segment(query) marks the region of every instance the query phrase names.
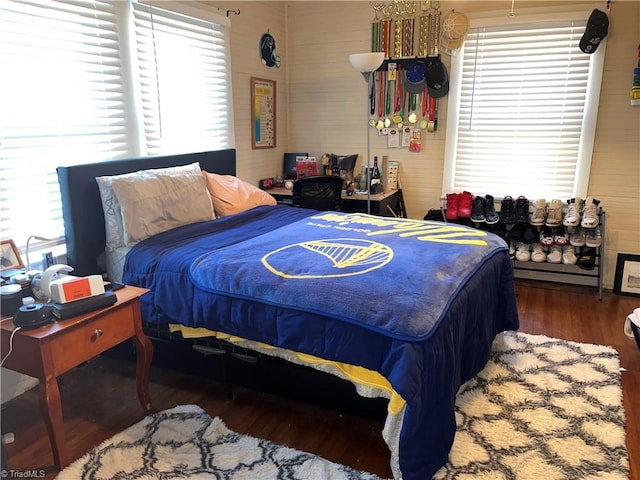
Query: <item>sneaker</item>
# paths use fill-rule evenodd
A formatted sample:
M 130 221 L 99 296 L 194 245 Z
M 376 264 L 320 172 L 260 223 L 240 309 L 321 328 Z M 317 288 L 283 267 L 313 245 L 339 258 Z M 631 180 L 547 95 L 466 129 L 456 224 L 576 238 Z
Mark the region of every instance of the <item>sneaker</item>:
M 498 222 L 499 223 L 494 224 L 491 230 L 494 234 L 502 238 L 503 239 L 508 241 L 508 233 L 507 229 L 505 225 Z
M 569 244 L 569 236 L 564 226 L 560 226 L 552 230 L 553 234 L 554 244 L 562 246 Z
M 563 219 L 562 212 L 563 214 L 562 205 L 562 201 L 557 199 L 552 199 L 547 206 L 547 215 L 545 225 L 551 227 L 556 227 L 562 224 Z
M 524 224 L 529 222 L 529 203 L 527 199 L 523 196 L 519 196 L 515 203 L 515 220 L 514 218 L 515 223 L 519 223 Z
M 539 199 L 533 202 L 533 211 L 529 221 L 532 225 L 537 226 L 541 226 L 545 224 L 546 214 L 546 199 Z
M 525 230 L 525 226 L 522 224 L 517 224 L 512 227 L 508 233 L 508 236 L 510 240 L 518 242 L 522 242 L 523 240 Z
M 561 263 L 562 259 L 562 247 L 558 245 L 552 245 L 546 259 L 548 263 Z
M 587 247 L 582 247 L 578 255 L 577 266 L 582 269 L 589 270 L 593 270 L 595 267 L 595 262 L 596 252 L 595 248 Z
M 571 234 L 569 238 L 569 242 L 571 245 L 581 247 L 579 246 L 584 246 L 586 241 L 586 234 L 585 230 L 579 227 L 575 230 L 575 232 Z
M 473 201 L 473 204 L 471 216 L 471 221 L 478 223 L 485 222 L 485 210 L 486 202 L 484 197 L 476 196 Z
M 494 197 L 490 195 L 485 195 L 485 219 L 486 223 L 491 225 L 497 223 L 500 219 L 496 212 L 495 207 Z
M 511 241 L 510 243 L 509 241 L 509 256 L 510 258 L 514 258 L 515 257 L 516 247 L 516 242 Z
M 575 251 L 575 247 L 572 245 L 564 245 L 562 253 L 562 263 L 568 265 L 575 265 L 577 262 L 577 257 Z
M 564 227 L 575 227 L 580 225 L 581 217 L 582 204 L 583 202 L 581 198 L 577 197 L 571 199 L 567 201 L 568 205 L 568 210 L 564 217 L 563 222 Z
M 500 217 L 500 221 L 504 224 L 513 224 L 515 217 L 515 203 L 511 196 L 505 196 L 501 202 Z
M 581 225 L 584 228 L 596 228 L 599 222 L 598 215 L 598 206 L 600 201 L 591 197 L 588 197 L 585 204 L 582 216 Z
M 538 263 L 543 262 L 545 261 L 547 256 L 542 245 L 538 243 L 534 245 L 532 254 L 531 255 L 531 260 L 534 262 Z
M 531 258 L 531 253 L 529 249 L 529 245 L 519 242 L 517 245 L 517 250 L 516 248 L 515 256 L 516 260 L 521 261 L 529 261 Z
M 544 246 L 550 246 L 554 244 L 554 239 L 552 233 L 550 229 L 546 227 L 542 227 L 540 230 L 539 237 L 539 243 Z
M 586 230 L 586 234 L 585 245 L 588 247 L 592 247 L 596 248 L 601 246 L 602 242 L 602 236 L 600 228 L 596 227 L 596 228 Z
M 539 233 L 535 226 L 527 225 L 524 228 L 522 239 L 523 242 L 529 244 L 537 243 L 539 240 Z
M 471 216 L 473 207 L 474 195 L 469 192 L 465 191 L 460 194 L 459 200 L 458 213 L 458 217 L 467 218 Z
M 446 207 L 445 216 L 447 220 L 456 220 L 458 217 L 459 202 L 460 196 L 456 193 L 451 193 L 446 195 Z

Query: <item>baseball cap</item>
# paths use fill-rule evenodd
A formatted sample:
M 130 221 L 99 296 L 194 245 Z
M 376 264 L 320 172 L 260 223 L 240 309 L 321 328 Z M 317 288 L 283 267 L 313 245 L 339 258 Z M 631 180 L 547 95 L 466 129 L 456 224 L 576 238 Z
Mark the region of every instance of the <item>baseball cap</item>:
M 446 68 L 439 58 L 435 58 L 430 61 L 427 69 L 426 80 L 429 96 L 436 98 L 440 98 L 446 96 L 449 90 L 449 84 L 448 73 Z
M 580 41 L 579 46 L 582 51 L 589 54 L 594 53 L 603 39 L 607 36 L 608 32 L 609 21 L 607 15 L 603 12 L 594 8 L 588 20 L 585 32 Z
M 422 61 L 415 61 L 409 63 L 405 72 L 405 81 L 404 88 L 410 93 L 415 94 L 419 94 L 424 91 L 426 80 L 425 76 L 427 71 L 427 65 Z

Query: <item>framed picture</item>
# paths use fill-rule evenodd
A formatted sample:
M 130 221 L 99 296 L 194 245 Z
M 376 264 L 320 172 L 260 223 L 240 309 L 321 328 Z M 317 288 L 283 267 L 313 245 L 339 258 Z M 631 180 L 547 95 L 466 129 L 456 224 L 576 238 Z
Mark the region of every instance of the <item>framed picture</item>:
M 618 254 L 617 261 L 614 283 L 614 293 L 623 295 L 640 296 L 640 255 L 626 254 Z
M 8 270 L 18 269 L 22 269 L 24 266 L 18 250 L 13 240 L 2 240 L 0 244 L 1 250 L 0 267 L 0 271 L 4 272 Z
M 251 106 L 252 122 L 251 126 L 252 142 L 252 149 L 271 148 L 276 148 L 276 81 L 254 77 L 251 77 Z

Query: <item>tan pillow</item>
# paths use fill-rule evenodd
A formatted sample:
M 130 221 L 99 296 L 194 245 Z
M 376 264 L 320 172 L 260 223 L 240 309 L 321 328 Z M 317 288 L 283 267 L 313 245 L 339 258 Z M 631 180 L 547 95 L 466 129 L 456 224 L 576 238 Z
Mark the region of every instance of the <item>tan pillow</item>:
M 180 226 L 214 219 L 214 215 L 211 200 L 208 194 L 205 181 L 201 173 L 185 173 L 170 175 L 159 175 L 151 170 L 134 175 L 113 179 L 112 188 L 121 206 L 124 229 L 124 237 L 127 246 L 131 246 L 148 237 Z
M 220 175 L 203 171 L 203 175 L 206 180 L 207 188 L 211 197 L 216 216 L 224 216 L 242 212 L 258 206 L 267 205 L 276 205 L 276 200 L 266 192 L 250 184 L 230 175 Z

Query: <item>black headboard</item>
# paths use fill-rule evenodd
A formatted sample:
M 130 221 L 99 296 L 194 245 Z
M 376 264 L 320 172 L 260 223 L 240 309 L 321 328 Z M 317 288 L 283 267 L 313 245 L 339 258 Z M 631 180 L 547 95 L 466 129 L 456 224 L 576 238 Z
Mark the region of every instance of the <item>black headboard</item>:
M 236 149 L 227 149 L 223 150 L 175 155 L 121 159 L 57 168 L 57 172 L 60 186 L 67 252 L 67 263 L 74 268 L 74 275 L 82 276 L 104 272 L 98 264 L 98 258 L 104 251 L 106 243 L 104 216 L 96 177 L 123 174 L 145 169 L 185 165 L 190 163 L 199 162 L 202 169 L 209 172 L 232 175 L 236 175 Z

